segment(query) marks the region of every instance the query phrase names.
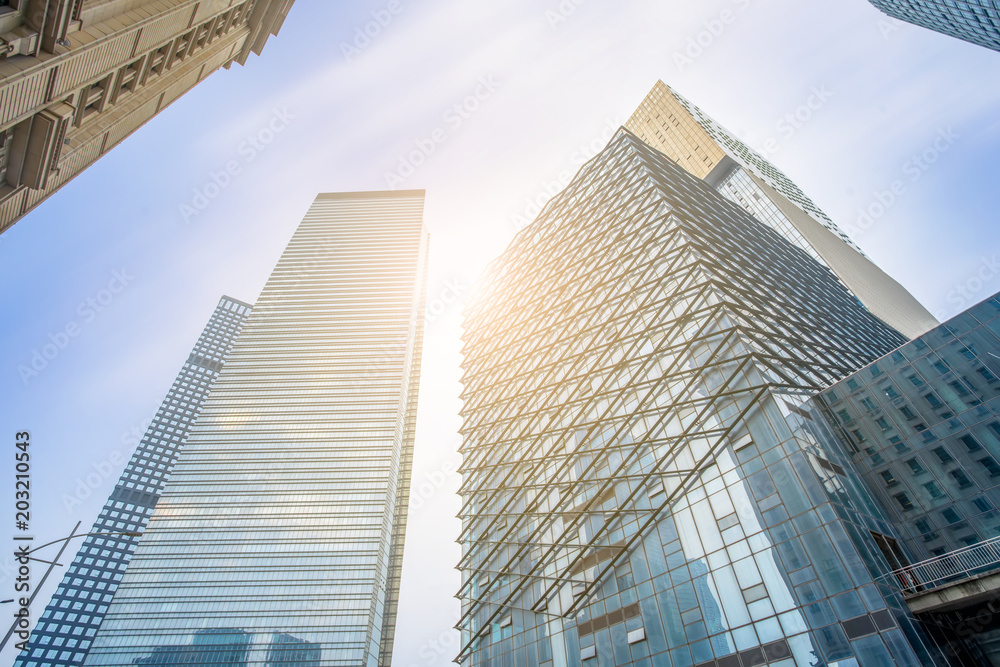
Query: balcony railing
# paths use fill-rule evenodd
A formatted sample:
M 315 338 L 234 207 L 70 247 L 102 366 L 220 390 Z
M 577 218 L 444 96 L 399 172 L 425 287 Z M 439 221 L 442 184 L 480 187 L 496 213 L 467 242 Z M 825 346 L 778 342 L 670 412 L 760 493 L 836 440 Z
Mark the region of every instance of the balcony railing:
M 899 569 L 886 576 L 886 580 L 893 577 L 905 596 L 911 596 L 941 588 L 981 574 L 1000 569 L 1000 537 L 986 541 Z

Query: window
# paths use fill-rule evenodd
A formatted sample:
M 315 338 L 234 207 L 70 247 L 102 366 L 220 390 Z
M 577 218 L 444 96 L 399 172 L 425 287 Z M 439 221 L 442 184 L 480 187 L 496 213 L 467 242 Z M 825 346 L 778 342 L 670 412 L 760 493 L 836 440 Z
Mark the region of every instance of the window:
M 980 450 L 983 448 L 981 446 L 974 436 L 968 434 L 959 437 L 959 440 L 965 445 L 969 452 L 975 452 Z
M 906 511 L 914 509 L 914 506 L 906 493 L 900 493 L 893 496 L 903 511 Z
M 109 100 L 109 95 L 115 74 L 111 74 L 102 79 L 92 84 L 81 91 L 75 123 L 78 127 L 88 118 L 96 114 L 104 111 Z
M 984 497 L 978 497 L 972 500 L 974 506 L 981 512 L 988 512 L 993 510 L 992 505 Z
M 938 458 L 942 464 L 946 464 L 950 463 L 954 460 L 944 447 L 938 447 L 932 450 L 933 452 Z
M 992 478 L 1000 476 L 1000 465 L 991 457 L 986 457 L 978 461 Z
M 144 57 L 134 61 L 120 69 L 118 73 L 117 84 L 114 88 L 111 102 L 115 103 L 120 99 L 130 93 L 134 92 L 141 77 L 141 72 L 144 61 Z
M 922 395 L 923 397 L 932 408 L 937 408 L 943 405 L 939 398 L 933 392 Z
M 924 384 L 923 380 L 916 374 L 911 374 L 913 375 L 909 375 L 907 379 L 916 387 L 920 387 Z
M 960 522 L 961 518 L 955 510 L 954 508 L 950 507 L 942 511 L 942 515 L 948 524 L 952 524 Z
M 914 475 L 918 475 L 922 474 L 926 472 L 922 467 L 918 459 L 912 458 L 905 462 L 910 468 Z
M 899 483 L 890 470 L 886 470 L 879 473 L 885 482 L 887 487 L 892 487 L 898 485 Z
M 904 405 L 899 406 L 899 410 L 906 420 L 912 420 L 917 418 L 917 416 L 912 410 L 909 406 L 904 404 Z
M 930 482 L 923 485 L 923 487 L 927 492 L 931 499 L 939 499 L 945 496 L 935 482 Z
M 957 484 L 959 489 L 965 489 L 973 486 L 972 482 L 964 472 L 960 470 L 954 470 L 949 473 L 952 478 L 954 479 Z
M 895 570 L 906 567 L 909 563 L 895 539 L 882 534 L 870 530 L 870 533 L 891 568 Z

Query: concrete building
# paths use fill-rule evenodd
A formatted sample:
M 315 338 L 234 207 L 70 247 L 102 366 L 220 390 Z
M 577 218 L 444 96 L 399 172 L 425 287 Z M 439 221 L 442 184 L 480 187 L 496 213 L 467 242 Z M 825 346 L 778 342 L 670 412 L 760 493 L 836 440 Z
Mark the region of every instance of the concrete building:
M 0 233 L 210 74 L 235 62 L 244 64 L 251 53 L 259 54 L 270 35 L 277 33 L 294 0 L 13 0 L 0 8 L 0 155 Z
M 179 373 L 94 525 L 42 615 L 29 640 L 28 648 L 15 662 L 15 667 L 77 667 L 82 665 L 137 544 L 136 534 L 144 530 L 193 423 L 201 409 L 251 308 L 248 304 L 223 296 Z
M 280 665 L 374 667 L 391 663 L 411 473 L 425 308 L 427 236 L 423 226 L 424 191 L 320 194 L 296 230 L 265 285 L 192 429 L 83 664 L 95 667 L 186 664 L 273 667 Z
M 869 310 L 893 328 L 912 338 L 925 332 L 937 324 L 936 319 L 903 287 L 867 258 L 848 236 L 788 177 L 693 104 L 659 81 L 624 126 L 644 142 L 662 152 L 691 174 L 700 179 L 832 270 Z
M 953 37 L 994 50 L 1000 51 L 1000 4 L 995 0 L 871 0 L 873 5 L 889 16 Z

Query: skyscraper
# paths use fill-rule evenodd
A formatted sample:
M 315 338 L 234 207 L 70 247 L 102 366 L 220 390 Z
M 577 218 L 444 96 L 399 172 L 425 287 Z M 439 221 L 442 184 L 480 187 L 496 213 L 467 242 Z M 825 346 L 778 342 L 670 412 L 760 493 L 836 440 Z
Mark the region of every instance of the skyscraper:
M 895 537 L 882 545 L 897 570 L 889 580 L 900 587 L 909 607 L 947 650 L 952 665 L 991 665 L 1000 663 L 1000 497 L 1000 297 L 996 295 L 820 392 L 816 402 L 838 433 L 853 464 L 895 528 Z
M 138 541 L 136 537 L 121 533 L 140 533 L 144 530 L 178 454 L 251 308 L 248 304 L 223 296 L 170 389 L 94 525 L 31 635 L 28 648 L 16 661 L 17 667 L 71 667 L 82 665 Z
M 0 42 L 6 49 L 0 60 L 0 233 L 213 72 L 236 62 L 244 64 L 251 53 L 259 54 L 270 35 L 277 34 L 294 0 L 236 0 L 232 2 L 89 2 L 66 0 L 25 1 L 9 3 L 0 19 Z
M 504 664 L 609 666 L 640 665 L 933 665 L 935 650 L 894 587 L 881 580 L 893 570 L 879 549 L 877 535 L 893 535 L 891 524 L 854 474 L 832 431 L 809 401 L 815 393 L 907 340 L 863 307 L 828 267 L 623 128 L 489 268 L 465 322 L 461 591 L 462 667 Z
M 940 33 L 995 50 L 1000 51 L 1000 7 L 995 0 L 871 0 L 872 4 L 887 15 Z
M 410 477 L 422 343 L 427 237 L 422 224 L 423 191 L 321 194 L 305 216 L 271 274 L 189 436 L 84 664 L 93 666 L 190 664 L 263 665 L 388 665 L 391 656 Z
M 936 319 L 906 290 L 866 257 L 848 236 L 783 173 L 716 122 L 696 106 L 659 81 L 625 125 L 643 141 L 662 152 L 691 174 L 702 180 L 832 270 L 869 310 L 892 327 L 912 338 L 925 332 L 937 324 Z

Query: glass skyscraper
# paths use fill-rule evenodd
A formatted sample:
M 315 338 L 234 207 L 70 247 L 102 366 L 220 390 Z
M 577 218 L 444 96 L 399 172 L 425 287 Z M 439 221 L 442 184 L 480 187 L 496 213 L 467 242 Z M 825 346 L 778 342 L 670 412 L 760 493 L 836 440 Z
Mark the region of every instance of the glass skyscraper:
M 969 42 L 995 50 L 1000 51 L 1000 4 L 995 0 L 871 0 L 872 4 L 889 16 Z
M 223 296 L 170 389 L 94 525 L 87 537 L 32 633 L 27 650 L 15 662 L 16 667 L 70 667 L 82 665 L 139 539 L 122 533 L 141 533 L 145 528 L 193 422 L 197 417 L 251 308 L 248 304 Z
M 1000 509 L 1000 296 L 994 296 L 821 392 L 816 401 L 841 437 L 845 452 L 893 525 L 894 537 L 882 545 L 897 571 L 887 580 L 900 587 L 911 609 L 948 651 L 950 665 L 993 665 L 1000 664 Z
M 267 282 L 180 455 L 84 664 L 93 666 L 186 664 L 272 667 L 337 665 L 372 667 L 390 663 L 409 488 L 421 356 L 427 240 L 422 221 L 424 191 L 320 194 L 298 227 Z
M 719 666 L 933 665 L 939 660 L 935 648 L 896 588 L 883 580 L 893 569 L 878 545 L 893 525 L 852 469 L 834 433 L 811 401 L 816 392 L 897 348 L 908 340 L 862 306 L 828 266 L 624 128 L 489 268 L 466 318 L 463 425 L 461 651 L 458 660 L 463 667 L 500 665 L 605 667 L 631 665 Z
M 920 335 L 938 324 L 935 318 L 906 290 L 865 256 L 857 246 L 796 184 L 769 161 L 754 151 L 695 105 L 659 81 L 627 122 L 626 127 L 647 144 L 662 152 L 681 167 L 716 190 L 830 269 L 869 310 L 889 325 L 910 338 Z

